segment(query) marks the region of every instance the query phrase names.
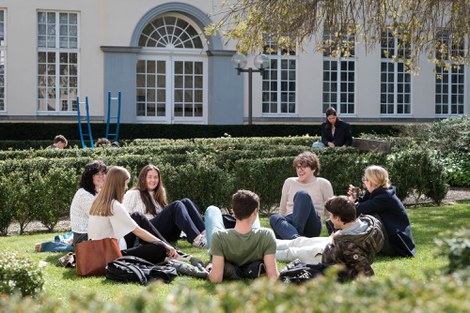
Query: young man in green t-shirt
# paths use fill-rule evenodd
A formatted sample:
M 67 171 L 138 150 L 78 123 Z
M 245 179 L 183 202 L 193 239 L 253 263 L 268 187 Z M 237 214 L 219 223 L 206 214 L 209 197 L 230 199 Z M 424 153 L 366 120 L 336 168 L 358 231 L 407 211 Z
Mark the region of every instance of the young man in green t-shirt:
M 275 258 L 276 244 L 274 234 L 271 229 L 263 228 L 252 228 L 253 221 L 257 220 L 259 204 L 259 197 L 253 192 L 246 190 L 239 190 L 232 197 L 232 207 L 236 220 L 235 228 L 231 229 L 226 229 L 223 225 L 222 215 L 219 209 L 213 206 L 209 207 L 206 212 L 206 230 L 212 229 L 211 233 L 206 234 L 211 238 L 210 253 L 212 257 L 212 264 L 209 276 L 209 281 L 217 283 L 222 282 L 224 278 L 253 278 L 258 276 L 260 267 L 264 267 L 267 277 L 271 279 L 277 279 L 279 275 Z M 207 227 L 208 222 L 211 225 Z

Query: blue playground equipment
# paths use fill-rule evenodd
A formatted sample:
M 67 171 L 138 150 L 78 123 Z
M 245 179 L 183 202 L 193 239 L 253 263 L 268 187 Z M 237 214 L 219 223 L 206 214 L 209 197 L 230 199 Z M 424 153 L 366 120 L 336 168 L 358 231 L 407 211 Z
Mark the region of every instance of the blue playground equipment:
M 84 137 L 88 137 L 88 138 L 90 142 L 90 147 L 94 149 L 94 142 L 93 140 L 90 122 L 88 96 L 85 97 L 85 102 L 80 102 L 80 100 L 78 96 L 77 97 L 77 113 L 79 130 L 82 147 L 83 148 L 87 148 Z M 80 107 L 83 105 L 85 105 L 86 116 L 81 118 Z M 83 130 L 82 122 L 84 122 L 86 120 L 88 133 L 84 133 Z
M 108 92 L 108 106 L 107 115 L 106 134 L 106 138 L 110 140 L 111 141 L 118 141 L 119 133 L 120 118 L 121 106 L 121 92 L 118 92 L 118 96 L 116 97 L 111 97 L 111 92 Z M 113 116 L 111 113 L 111 105 L 112 101 L 117 101 L 117 112 Z M 114 133 L 110 133 L 110 125 L 111 121 L 115 121 L 115 131 Z M 112 140 L 110 136 L 114 136 Z
M 105 138 L 109 139 L 112 141 L 118 141 L 119 135 L 120 114 L 121 110 L 121 92 L 118 92 L 118 97 L 111 97 L 111 92 L 108 92 L 107 120 L 106 121 L 106 133 Z M 79 130 L 82 148 L 87 148 L 86 141 L 85 139 L 88 139 L 90 143 L 89 148 L 94 148 L 95 147 L 92 135 L 90 120 L 88 96 L 85 97 L 85 102 L 80 102 L 79 96 L 77 99 L 77 113 Z M 117 102 L 117 111 L 114 116 L 111 112 L 111 105 L 113 101 Z M 86 116 L 82 117 L 80 112 L 80 108 L 83 104 L 85 106 Z M 115 125 L 115 129 L 114 133 L 110 133 L 110 125 L 113 121 Z M 86 121 L 88 133 L 84 133 L 84 127 L 82 124 Z M 112 139 L 108 138 L 112 135 Z

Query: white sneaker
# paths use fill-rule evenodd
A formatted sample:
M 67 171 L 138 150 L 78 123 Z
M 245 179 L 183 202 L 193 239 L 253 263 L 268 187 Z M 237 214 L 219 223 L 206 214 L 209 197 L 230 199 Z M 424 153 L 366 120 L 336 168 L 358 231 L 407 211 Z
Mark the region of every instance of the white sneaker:
M 200 248 L 207 248 L 207 240 L 205 236 L 201 235 L 197 236 L 199 237 L 196 237 L 192 244 L 193 247 Z

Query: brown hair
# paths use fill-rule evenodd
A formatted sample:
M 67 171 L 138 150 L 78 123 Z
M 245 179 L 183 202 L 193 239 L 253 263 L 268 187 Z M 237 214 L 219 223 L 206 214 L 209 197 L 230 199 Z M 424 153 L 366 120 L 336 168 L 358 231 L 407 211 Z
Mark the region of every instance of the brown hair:
M 65 143 L 64 144 L 65 148 L 68 144 L 68 140 L 64 137 L 66 136 L 60 135 L 56 135 L 58 136 L 55 136 L 53 143 L 55 144 L 59 142 Z
M 255 193 L 251 191 L 247 190 L 238 190 L 232 197 L 232 208 L 236 219 L 241 220 L 248 218 L 254 211 L 255 209 L 259 208 L 259 196 Z
M 309 151 L 306 151 L 296 156 L 293 162 L 293 166 L 296 167 L 300 165 L 300 166 L 305 167 L 310 167 L 313 171 L 313 173 L 315 176 L 319 174 L 320 170 L 320 164 L 318 156 L 316 154 Z
M 112 208 L 112 202 L 115 200 L 122 203 L 124 193 L 126 188 L 126 181 L 130 179 L 130 175 L 128 171 L 124 168 L 119 166 L 114 166 L 108 171 L 106 179 L 102 189 L 98 194 L 92 205 L 90 211 L 90 215 L 105 216 L 109 216 L 113 215 Z
M 325 204 L 325 209 L 329 212 L 335 217 L 339 217 L 341 221 L 345 224 L 354 221 L 356 218 L 356 210 L 354 204 L 345 196 L 335 196 L 327 200 Z
M 159 182 L 157 186 L 154 191 L 154 196 L 153 194 L 154 201 L 164 208 L 168 205 L 166 190 L 164 186 L 160 170 L 154 165 L 150 164 L 143 167 L 140 172 L 138 176 L 137 182 L 133 189 L 140 191 L 140 195 L 143 202 L 146 208 L 146 213 L 156 215 L 156 209 L 154 204 L 151 198 L 151 195 L 147 189 L 146 178 L 149 171 L 153 170 L 158 173 Z

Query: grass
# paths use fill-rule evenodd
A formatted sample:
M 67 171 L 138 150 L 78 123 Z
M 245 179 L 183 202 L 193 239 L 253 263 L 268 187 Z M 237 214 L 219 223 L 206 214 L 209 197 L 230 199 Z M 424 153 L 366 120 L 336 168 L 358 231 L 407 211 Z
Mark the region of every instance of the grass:
M 417 255 L 413 258 L 399 258 L 377 257 L 373 267 L 376 273 L 376 278 L 380 280 L 386 278 L 392 271 L 399 271 L 410 274 L 415 280 L 425 280 L 425 272 L 434 272 L 444 267 L 447 262 L 446 257 L 436 255 L 434 240 L 440 232 L 450 229 L 456 229 L 470 226 L 470 200 L 455 203 L 438 206 L 421 206 L 408 208 L 408 213 L 412 222 L 412 229 L 417 248 Z M 0 249 L 16 251 L 39 263 L 44 264 L 43 274 L 44 272 L 46 295 L 66 302 L 71 293 L 79 294 L 94 292 L 107 301 L 113 301 L 119 297 L 127 297 L 138 294 L 145 288 L 135 284 L 122 284 L 111 282 L 102 277 L 81 278 L 76 276 L 74 269 L 66 269 L 55 266 L 57 259 L 65 253 L 34 253 L 34 245 L 39 242 L 53 240 L 54 234 L 42 234 L 0 237 Z M 170 284 L 161 284 L 157 290 L 156 297 L 166 297 L 175 285 L 189 285 L 193 288 L 205 288 L 211 293 L 215 287 L 207 281 L 185 277 L 178 277 Z M 188 242 L 179 241 L 177 246 L 184 251 L 192 254 L 207 262 L 208 256 L 205 250 L 192 248 Z M 267 226 L 268 218 L 262 218 L 262 225 Z M 280 268 L 285 264 L 279 263 Z

